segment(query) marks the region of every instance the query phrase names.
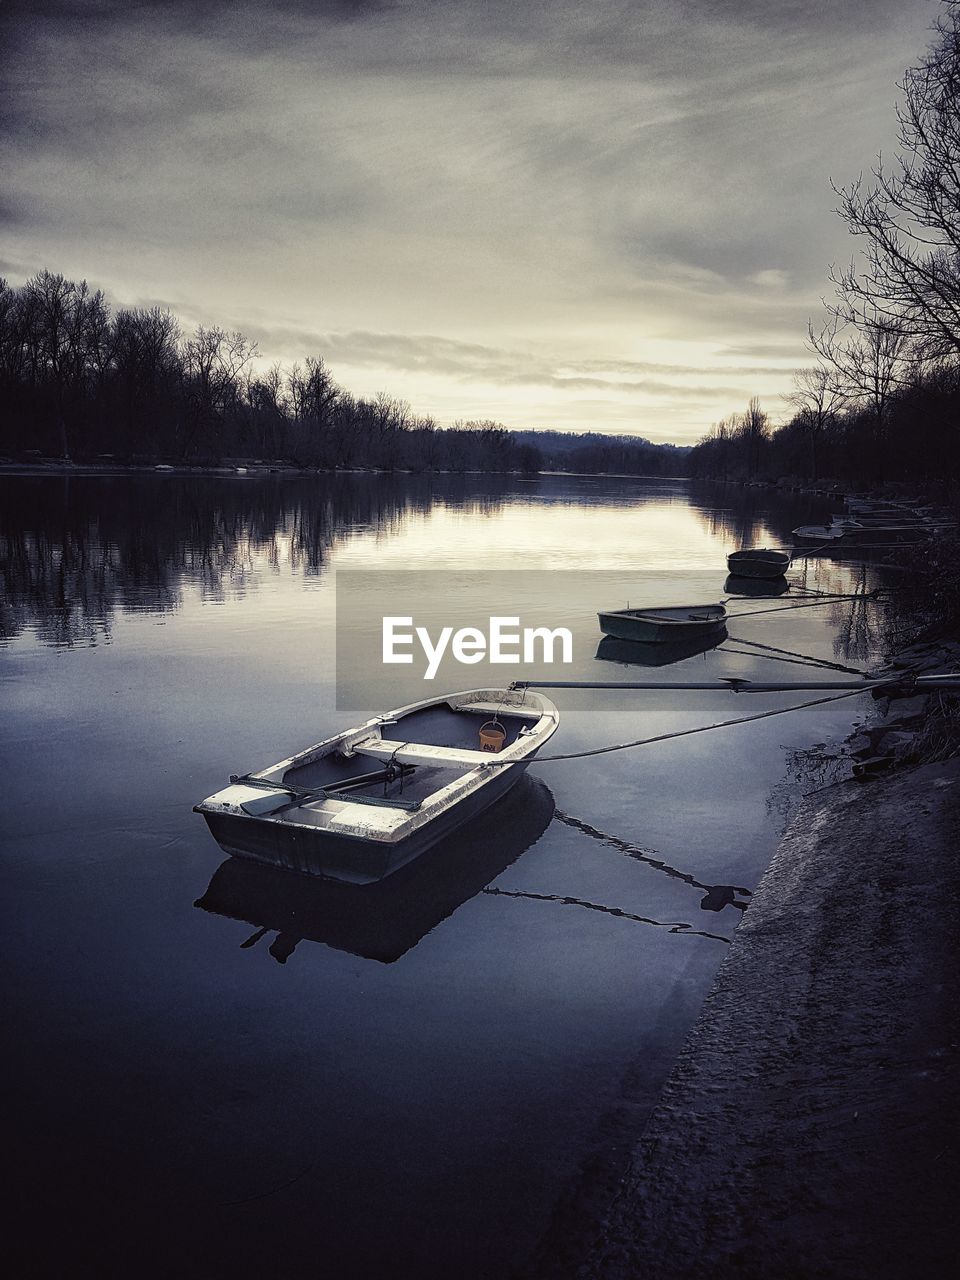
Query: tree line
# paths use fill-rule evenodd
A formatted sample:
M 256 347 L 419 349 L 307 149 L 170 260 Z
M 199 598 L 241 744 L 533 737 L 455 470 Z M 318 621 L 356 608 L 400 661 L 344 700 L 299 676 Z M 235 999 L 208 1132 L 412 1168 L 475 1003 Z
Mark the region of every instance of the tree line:
M 382 392 L 371 398 L 357 397 L 338 385 L 320 354 L 292 366 L 260 367 L 257 347 L 241 333 L 202 325 L 187 337 L 175 316 L 162 307 L 110 309 L 102 291 L 44 269 L 18 288 L 0 281 L 0 454 L 17 457 L 40 455 L 74 461 L 110 459 L 119 463 L 169 461 L 211 466 L 227 458 L 258 459 L 326 470 L 361 468 L 417 472 L 535 472 L 546 469 L 656 475 L 680 473 L 685 450 L 628 437 L 511 430 L 492 420 L 461 421 L 443 429 L 429 416 L 416 415 L 407 402 Z
M 716 423 L 690 454 L 691 474 L 721 478 L 788 476 L 817 480 L 828 477 L 863 488 L 891 479 L 956 484 L 960 476 L 957 434 L 960 420 L 960 0 L 945 0 L 929 50 L 901 81 L 902 103 L 897 107 L 899 154 L 892 166 L 879 159 L 870 176 L 835 189 L 840 216 L 858 246 L 850 265 L 830 269 L 834 292 L 820 320 L 809 323 L 807 340 L 814 362 L 797 372 L 788 402 L 794 413 L 775 431 L 755 399 L 744 414 Z
M 371 398 L 356 397 L 338 385 L 320 355 L 286 369 L 277 363 L 264 372 L 257 364 L 258 348 L 240 333 L 202 325 L 187 337 L 171 312 L 159 307 L 110 309 L 102 291 L 44 269 L 18 288 L 0 279 L 0 401 L 5 411 L 0 422 L 0 453 L 17 456 L 34 453 L 80 462 L 108 456 L 119 462 L 162 459 L 205 465 L 230 457 L 257 458 L 331 470 L 358 467 L 419 471 L 536 471 L 541 460 L 534 446 L 516 441 L 503 425 L 489 420 L 462 422 L 444 430 L 430 417 L 414 415 L 408 403 L 383 392 Z

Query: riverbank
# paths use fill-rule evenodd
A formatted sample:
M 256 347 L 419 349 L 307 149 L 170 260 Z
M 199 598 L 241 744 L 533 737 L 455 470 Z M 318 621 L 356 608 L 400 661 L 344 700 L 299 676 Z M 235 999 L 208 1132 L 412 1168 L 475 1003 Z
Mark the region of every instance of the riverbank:
M 960 757 L 905 767 L 912 751 L 929 750 L 934 699 L 892 699 L 875 725 L 848 744 L 856 776 L 807 797 L 794 815 L 621 1181 L 598 1216 L 591 1240 L 566 1255 L 562 1269 L 539 1272 L 595 1280 L 699 1278 L 893 1280 L 912 1275 L 945 1275 L 955 1250 L 954 1222 L 960 1158 L 956 1141 L 960 1076 L 960 1018 L 953 984 L 960 957 L 960 892 L 955 855 L 960 823 Z
M 491 475 L 532 482 L 544 477 L 566 477 L 628 480 L 689 481 L 690 477 L 682 475 L 657 474 L 649 476 L 632 473 L 569 471 L 548 469 L 446 468 L 425 467 L 414 469 L 401 467 L 383 468 L 372 466 L 337 467 L 299 466 L 282 460 L 267 462 L 238 459 L 205 464 L 145 462 L 129 463 L 106 461 L 88 461 L 76 463 L 57 459 L 40 459 L 30 462 L 0 459 L 0 475 L 23 476 L 52 475 L 124 475 L 233 476 L 261 477 L 270 475 L 330 477 L 356 475 L 385 476 L 444 477 Z

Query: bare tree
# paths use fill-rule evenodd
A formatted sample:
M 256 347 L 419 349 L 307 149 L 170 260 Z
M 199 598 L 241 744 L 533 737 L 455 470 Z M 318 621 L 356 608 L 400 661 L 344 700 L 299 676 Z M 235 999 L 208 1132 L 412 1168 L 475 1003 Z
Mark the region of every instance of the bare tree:
M 187 429 L 182 444 L 183 453 L 187 454 L 199 439 L 214 437 L 225 412 L 236 399 L 239 391 L 238 380 L 243 371 L 257 353 L 256 344 L 252 344 L 239 332 L 228 333 L 218 327 L 207 328 L 200 326 L 184 348 L 188 411 Z
M 822 362 L 814 366 L 800 369 L 794 375 L 794 390 L 784 398 L 796 410 L 798 423 L 809 436 L 810 446 L 812 480 L 818 479 L 818 455 L 820 438 L 844 403 L 844 398 L 839 384 L 836 370 Z
M 13 289 L 5 279 L 0 278 L 0 378 L 8 395 L 23 381 L 30 379 L 34 371 L 31 359 L 31 339 L 34 329 L 32 300 L 26 289 Z
M 860 403 L 869 414 L 873 427 L 874 467 L 879 477 L 884 473 L 888 419 L 895 393 L 905 384 L 909 374 L 910 345 L 907 337 L 897 325 L 876 312 L 864 318 L 858 328 L 841 329 L 836 318 L 817 332 L 811 326 L 809 330 L 810 345 L 833 370 L 840 395 L 846 400 Z
M 877 313 L 865 318 L 858 327 L 843 329 L 834 319 L 817 331 L 811 325 L 808 330 L 809 343 L 813 349 L 831 369 L 831 376 L 838 395 L 845 400 L 859 401 L 872 411 L 879 423 L 884 421 L 894 392 L 906 381 L 910 358 L 909 339 L 899 328 Z
M 918 66 L 907 71 L 901 86 L 905 102 L 897 109 L 901 152 L 892 170 L 885 167 L 880 157 L 868 183 L 861 177 L 845 188 L 835 188 L 840 200 L 839 212 L 851 234 L 862 241 L 862 260 L 830 273 L 839 299 L 829 307 L 838 321 L 861 328 L 878 325 L 911 338 L 931 355 L 960 354 L 960 0 L 944 0 L 944 11 L 936 25 L 936 39 Z
M 381 438 L 391 431 L 405 430 L 409 425 L 411 414 L 411 408 L 408 402 L 392 396 L 384 391 L 379 391 L 373 402 L 373 410 L 375 426 L 378 434 Z
M 180 327 L 170 312 L 156 307 L 149 309 L 121 309 L 114 318 L 111 351 L 118 406 L 127 436 L 132 440 L 172 431 L 172 425 L 165 421 L 172 413 L 172 395 L 179 369 Z
M 246 384 L 246 398 L 252 412 L 259 450 L 263 457 L 280 457 L 283 448 L 291 407 L 287 392 L 287 380 L 278 361 L 258 378 L 248 372 Z
M 298 363 L 293 366 L 288 375 L 287 383 L 294 416 L 299 429 L 298 435 L 300 448 L 313 461 L 329 464 L 340 454 L 340 443 L 336 438 L 340 415 L 336 413 L 341 390 L 331 374 L 322 357 L 308 357 L 304 367 Z
M 761 451 L 765 442 L 770 439 L 770 426 L 768 417 L 761 408 L 758 397 L 752 397 L 744 414 L 740 418 L 737 430 L 746 443 L 748 472 L 749 476 L 755 476 L 759 469 Z
M 339 387 L 333 378 L 322 357 L 307 357 L 303 394 L 306 411 L 314 418 L 317 428 L 322 432 L 326 432 L 329 428 L 339 393 Z
M 102 291 L 91 293 L 85 280 L 75 284 L 62 275 L 43 270 L 31 279 L 25 287 L 27 309 L 31 320 L 29 339 L 33 347 L 32 360 L 35 379 L 49 388 L 53 403 L 54 416 L 63 458 L 69 459 L 71 454 L 68 421 L 71 410 L 76 410 L 88 387 L 91 376 L 102 373 L 109 358 L 109 317 Z

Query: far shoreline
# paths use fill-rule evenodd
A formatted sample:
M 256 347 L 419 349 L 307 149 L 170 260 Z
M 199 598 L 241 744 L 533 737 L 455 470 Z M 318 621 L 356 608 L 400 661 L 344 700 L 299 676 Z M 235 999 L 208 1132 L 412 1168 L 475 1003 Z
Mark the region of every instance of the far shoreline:
M 463 470 L 360 467 L 329 468 L 312 466 L 298 466 L 282 460 L 250 460 L 236 459 L 209 463 L 165 462 L 160 459 L 140 462 L 87 461 L 77 462 L 56 458 L 40 458 L 28 460 L 0 459 L 0 476 L 78 475 L 160 475 L 228 477 L 261 477 L 272 475 L 291 477 L 382 476 L 419 478 L 495 476 L 535 484 L 541 477 L 696 483 L 752 488 L 767 491 L 799 494 L 842 501 L 851 488 L 833 480 L 822 486 L 812 482 L 797 484 L 792 478 L 756 479 L 637 473 L 573 471 L 546 469 L 532 471 L 467 468 Z
M 96 462 L 77 462 L 44 458 L 26 462 L 10 460 L 0 461 L 0 475 L 143 475 L 150 474 L 165 475 L 230 477 L 281 475 L 295 477 L 334 477 L 344 475 L 385 476 L 422 478 L 439 477 L 496 476 L 535 483 L 541 477 L 567 477 L 677 482 L 692 482 L 694 477 L 677 475 L 539 470 L 530 473 L 518 470 L 452 469 L 421 470 L 368 467 L 326 468 L 294 465 L 284 461 L 230 461 L 214 463 L 186 463 L 144 462 L 140 463 Z

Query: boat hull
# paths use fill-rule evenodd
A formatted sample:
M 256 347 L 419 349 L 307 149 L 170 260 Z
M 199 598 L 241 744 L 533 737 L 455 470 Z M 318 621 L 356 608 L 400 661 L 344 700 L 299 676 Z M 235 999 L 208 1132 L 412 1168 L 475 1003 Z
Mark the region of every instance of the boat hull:
M 726 614 L 721 610 L 718 615 L 700 619 L 686 619 L 682 621 L 660 618 L 653 614 L 645 615 L 641 613 L 623 612 L 599 613 L 598 617 L 601 631 L 604 635 L 618 639 L 653 644 L 662 644 L 698 638 L 720 637 L 725 628 Z
M 490 778 L 478 788 L 426 824 L 397 840 L 376 841 L 289 822 L 279 823 L 252 816 L 202 811 L 209 830 L 222 850 L 230 855 L 315 876 L 356 884 L 367 884 L 382 880 L 485 811 L 508 792 L 521 778 L 534 757 L 530 756 L 525 761 L 490 771 Z
M 805 546 L 809 545 L 826 544 L 832 545 L 838 542 L 842 536 L 840 530 L 833 526 L 801 526 L 792 531 L 793 544 Z
M 252 859 L 230 857 L 216 870 L 204 895 L 195 904 L 198 908 L 263 929 L 281 932 L 290 944 L 299 938 L 384 963 L 395 962 L 441 922 L 503 872 L 540 838 L 553 818 L 555 807 L 551 791 L 529 772 L 502 799 L 474 821 L 441 840 L 421 858 L 378 883 L 362 886 L 340 883 L 326 877 L 295 875 Z
M 782 577 L 789 566 L 791 557 L 787 552 L 764 551 L 748 552 L 732 552 L 727 558 L 728 571 L 731 575 L 754 579 L 776 579 Z

